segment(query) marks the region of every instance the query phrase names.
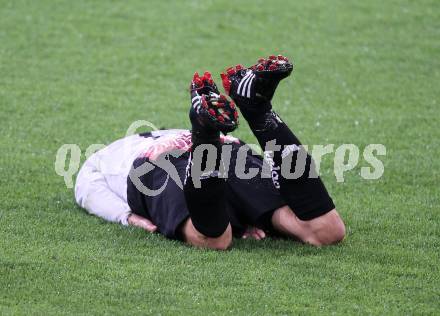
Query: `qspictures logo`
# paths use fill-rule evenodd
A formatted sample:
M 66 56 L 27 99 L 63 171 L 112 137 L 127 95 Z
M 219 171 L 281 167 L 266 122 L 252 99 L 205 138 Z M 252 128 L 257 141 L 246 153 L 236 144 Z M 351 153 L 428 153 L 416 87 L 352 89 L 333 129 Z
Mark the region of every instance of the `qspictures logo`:
M 189 158 L 186 177 L 191 176 L 195 186 L 200 188 L 200 179 L 211 176 L 226 178 L 233 172 L 238 179 L 250 179 L 254 177 L 271 178 L 275 187 L 279 188 L 280 177 L 287 179 L 296 179 L 302 177 L 316 178 L 320 176 L 321 170 L 321 162 L 325 156 L 333 156 L 333 173 L 338 183 L 345 182 L 345 174 L 360 166 L 359 176 L 365 180 L 376 180 L 382 177 L 384 173 L 384 165 L 380 157 L 386 156 L 386 147 L 382 144 L 369 144 L 362 148 L 354 144 L 329 144 L 301 145 L 291 144 L 284 146 L 278 145 L 275 140 L 267 142 L 263 152 L 256 144 L 244 144 L 232 136 L 221 136 L 221 148 L 208 144 L 202 144 L 193 149 L 191 160 Z M 176 168 L 171 162 L 170 157 L 178 158 L 188 152 L 191 147 L 191 136 L 189 131 L 181 130 L 162 131 L 157 129 L 155 125 L 150 122 L 141 120 L 133 122 L 128 128 L 124 138 L 118 141 L 118 156 L 113 160 L 99 159 L 99 150 L 104 156 L 105 144 L 93 144 L 87 147 L 84 154 L 78 144 L 64 144 L 58 149 L 55 159 L 55 172 L 64 178 L 64 182 L 69 189 L 74 187 L 73 179 L 80 169 L 81 155 L 85 155 L 86 161 L 98 160 L 99 164 L 98 169 L 103 175 L 110 174 L 126 173 L 139 191 L 150 197 L 161 193 L 170 179 L 183 189 L 183 184 Z M 141 127 L 147 127 L 153 131 L 149 135 L 149 140 L 138 154 L 146 158 L 143 164 L 136 168 L 132 166 L 134 159 L 132 138 Z M 156 168 L 162 168 L 167 174 L 166 182 L 158 189 L 152 189 L 147 187 L 142 183 L 141 178 Z M 246 163 L 248 155 L 263 156 L 261 169 L 257 168 L 247 168 Z M 274 158 L 274 153 L 281 151 L 281 162 L 275 163 Z M 216 169 L 218 150 L 221 150 L 221 159 L 218 168 Z M 236 150 L 235 161 L 231 164 L 232 150 Z M 234 165 L 233 171 L 230 166 Z

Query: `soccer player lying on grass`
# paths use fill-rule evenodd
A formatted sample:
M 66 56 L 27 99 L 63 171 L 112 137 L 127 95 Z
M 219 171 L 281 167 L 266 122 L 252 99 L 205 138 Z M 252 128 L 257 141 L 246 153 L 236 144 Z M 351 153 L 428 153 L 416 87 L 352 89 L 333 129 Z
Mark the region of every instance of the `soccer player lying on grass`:
M 257 64 L 249 68 L 239 65 L 229 68 L 222 76 L 223 85 L 226 91 L 235 102 L 265 152 L 266 160 L 255 154 L 239 140 L 225 135 L 236 128 L 238 115 L 234 102 L 220 94 L 208 71 L 201 77 L 196 73 L 191 84 L 191 97 L 190 118 L 192 126 L 191 132 L 183 130 L 167 130 L 129 136 L 113 143 L 91 156 L 84 164 L 77 178 L 75 193 L 77 203 L 89 212 L 107 220 L 141 227 L 150 232 L 156 231 L 171 239 L 178 239 L 194 246 L 223 250 L 230 247 L 233 237 L 252 236 L 257 239 L 265 238 L 265 233 L 285 236 L 316 246 L 333 244 L 343 240 L 345 233 L 345 227 L 321 179 L 315 175 L 312 158 L 302 148 L 300 142 L 288 127 L 272 109 L 271 100 L 280 81 L 289 76 L 294 66 L 283 56 L 271 56 L 267 59 L 260 59 Z M 288 172 L 295 169 L 303 150 L 304 171 L 300 177 L 285 176 L 286 160 Z M 269 177 L 264 177 L 264 170 L 269 160 Z M 272 140 L 280 149 L 266 147 Z M 257 176 L 249 177 L 252 171 L 259 171 Z M 248 227 L 256 227 L 249 232 Z

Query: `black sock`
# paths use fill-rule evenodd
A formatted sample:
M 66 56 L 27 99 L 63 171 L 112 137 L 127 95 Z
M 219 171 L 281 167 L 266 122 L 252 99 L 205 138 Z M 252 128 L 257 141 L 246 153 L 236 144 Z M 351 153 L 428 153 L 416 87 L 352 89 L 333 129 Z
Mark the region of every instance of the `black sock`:
M 212 132 L 207 132 L 201 129 L 195 130 L 193 128 L 192 137 L 193 143 L 188 164 L 186 179 L 184 185 L 184 192 L 188 208 L 193 225 L 199 232 L 208 237 L 216 238 L 222 235 L 226 229 L 229 223 L 229 217 L 226 210 L 225 184 L 225 179 L 219 177 L 219 169 L 221 154 L 221 145 L 218 131 Z M 209 167 L 207 151 L 200 152 L 197 148 L 200 145 L 214 146 L 210 149 L 216 148 L 215 165 Z M 199 156 L 194 158 L 194 153 Z M 200 171 L 204 171 L 202 175 Z
M 272 180 L 289 206 L 297 215 L 300 219 L 307 220 L 315 217 L 315 214 L 333 209 L 334 205 L 323 183 L 316 173 L 314 163 L 312 158 L 305 150 L 302 146 L 299 140 L 277 114 L 271 110 L 266 110 L 258 113 L 243 113 L 249 124 L 260 145 L 264 151 L 269 150 L 269 152 L 265 152 L 266 158 L 273 161 L 272 170 Z M 292 177 L 284 177 L 285 173 L 281 172 L 283 158 L 290 155 L 291 161 L 283 167 L 293 175 Z M 266 145 L 270 142 L 280 147 L 278 151 Z M 309 196 L 313 196 L 313 200 L 308 199 Z
M 255 113 L 244 115 L 247 119 L 250 127 L 253 133 L 256 137 L 260 145 L 264 151 L 269 150 L 274 152 L 272 157 L 275 167 L 281 167 L 282 161 L 282 153 L 286 146 L 293 146 L 291 151 L 293 155 L 292 160 L 292 169 L 295 169 L 298 153 L 299 146 L 302 145 L 299 140 L 275 112 L 271 110 L 267 110 L 259 113 Z M 311 157 L 308 156 L 303 163 L 305 167 L 304 174 L 298 178 L 307 177 L 310 169 L 311 161 Z M 267 145 L 271 142 L 279 147 L 278 151 Z

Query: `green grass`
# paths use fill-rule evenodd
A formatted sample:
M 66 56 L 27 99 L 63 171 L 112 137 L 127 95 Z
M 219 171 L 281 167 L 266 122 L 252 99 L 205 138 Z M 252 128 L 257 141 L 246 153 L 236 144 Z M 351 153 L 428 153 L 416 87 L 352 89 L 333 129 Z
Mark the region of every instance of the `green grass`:
M 440 171 L 439 89 L 440 77 L 440 2 L 436 1 L 225 1 L 14 1 L 0 0 L 0 278 L 0 314 L 195 314 L 268 315 L 291 314 L 440 314 Z M 138 119 L 148 120 L 159 126 L 187 128 L 188 86 L 193 71 L 209 69 L 218 74 L 225 66 L 240 62 L 246 64 L 273 52 L 285 53 L 296 61 L 294 77 L 282 83 L 274 102 L 276 109 L 306 144 L 351 143 L 364 147 L 372 142 L 386 145 L 385 172 L 381 180 L 367 181 L 358 176 L 362 164 L 346 175 L 346 183 L 337 183 L 332 171 L 332 155 L 324 159 L 324 179 L 347 225 L 348 236 L 342 245 L 318 249 L 284 240 L 246 241 L 237 240 L 230 252 L 201 251 L 134 229 L 106 223 L 85 213 L 74 205 L 73 192 L 54 171 L 55 153 L 63 143 L 77 143 L 83 151 L 92 143 L 108 143 L 123 136 L 130 123 Z M 255 143 L 244 121 L 235 135 Z

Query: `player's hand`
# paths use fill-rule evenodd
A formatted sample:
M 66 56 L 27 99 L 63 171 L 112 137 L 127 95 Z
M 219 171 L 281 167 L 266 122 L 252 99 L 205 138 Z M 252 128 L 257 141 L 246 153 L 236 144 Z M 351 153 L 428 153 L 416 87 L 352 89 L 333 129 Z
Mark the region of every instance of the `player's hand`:
M 129 225 L 142 228 L 143 229 L 151 233 L 155 232 L 157 230 L 157 226 L 155 225 L 149 220 L 145 218 L 135 214 L 130 214 L 128 218 L 128 221 Z
M 261 240 L 265 238 L 266 236 L 265 232 L 262 230 L 258 228 L 249 226 L 246 230 L 242 237 L 243 239 L 252 238 L 256 240 Z

